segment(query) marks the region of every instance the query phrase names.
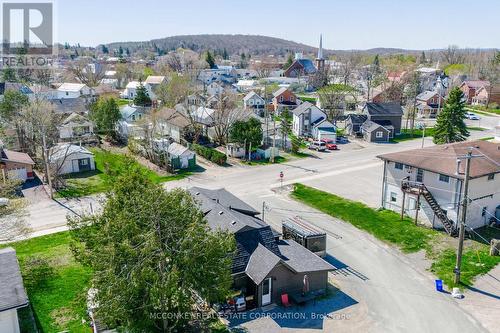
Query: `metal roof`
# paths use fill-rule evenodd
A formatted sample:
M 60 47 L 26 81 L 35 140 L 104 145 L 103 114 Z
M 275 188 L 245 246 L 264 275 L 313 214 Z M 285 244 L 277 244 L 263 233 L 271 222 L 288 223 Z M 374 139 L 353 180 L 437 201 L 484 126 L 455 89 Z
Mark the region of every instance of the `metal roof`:
M 24 287 L 19 265 L 15 250 L 10 247 L 8 248 L 0 249 L 0 312 L 25 306 L 28 304 L 28 298 Z

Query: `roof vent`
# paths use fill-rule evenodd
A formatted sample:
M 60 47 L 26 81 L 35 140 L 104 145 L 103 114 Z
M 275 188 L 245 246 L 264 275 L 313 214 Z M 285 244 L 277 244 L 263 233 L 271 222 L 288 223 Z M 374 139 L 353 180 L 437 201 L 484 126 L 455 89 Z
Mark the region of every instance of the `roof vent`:
M 200 192 L 196 192 L 195 195 L 200 195 Z
M 231 220 L 231 225 L 235 225 L 237 222 L 233 220 L 232 222 Z
M 223 214 L 223 211 L 219 211 L 218 214 L 221 215 Z

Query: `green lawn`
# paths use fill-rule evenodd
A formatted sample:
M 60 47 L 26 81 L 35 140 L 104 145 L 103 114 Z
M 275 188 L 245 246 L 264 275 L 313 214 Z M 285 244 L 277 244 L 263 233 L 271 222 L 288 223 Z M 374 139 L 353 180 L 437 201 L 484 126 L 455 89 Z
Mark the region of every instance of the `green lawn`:
M 117 102 L 118 106 L 121 106 L 128 105 L 131 101 L 127 99 L 118 99 Z
M 112 153 L 108 151 L 100 149 L 91 149 L 94 155 L 96 170 L 81 173 L 68 176 L 67 183 L 67 187 L 58 191 L 57 195 L 60 197 L 78 197 L 105 192 L 111 186 L 113 177 L 120 175 L 124 172 L 124 166 L 127 159 L 126 155 Z M 178 174 L 165 176 L 159 175 L 155 172 L 141 165 L 135 161 L 136 166 L 143 170 L 151 181 L 155 183 L 161 183 L 184 178 L 190 175 L 191 171 L 180 171 Z
M 413 135 L 411 135 L 411 130 L 407 129 L 403 129 L 401 130 L 401 134 L 397 135 L 395 138 L 391 139 L 391 142 L 396 142 L 394 143 L 410 140 L 421 138 L 423 133 L 426 138 L 434 135 L 434 127 L 430 127 L 425 129 L 425 133 L 424 134 L 422 129 L 414 129 L 413 131 Z M 470 131 L 484 131 L 485 129 L 486 128 L 470 126 L 472 127 L 468 127 L 466 128 Z
M 55 274 L 42 286 L 37 285 L 27 290 L 30 302 L 33 308 L 36 321 L 41 332 L 46 333 L 59 332 L 66 330 L 71 333 L 90 332 L 88 323 L 82 324 L 82 319 L 87 320 L 86 311 L 86 294 L 89 284 L 91 273 L 89 268 L 84 267 L 75 261 L 69 247 L 70 238 L 69 231 L 40 237 L 7 245 L 16 249 L 22 272 L 26 269 L 25 263 L 27 258 L 31 256 L 39 256 L 49 261 L 50 266 L 54 268 Z
M 469 110 L 468 111 L 479 114 L 489 116 L 496 115 L 500 115 L 500 108 L 487 108 L 483 106 L 468 106 L 465 108 Z
M 375 210 L 362 203 L 353 201 L 297 183 L 291 195 L 296 199 L 331 216 L 338 218 L 353 225 L 359 229 L 366 231 L 382 241 L 397 246 L 405 253 L 416 252 L 424 249 L 427 255 L 433 262 L 431 270 L 449 286 L 453 286 L 453 270 L 455 263 L 455 250 L 446 242 L 450 237 L 440 232 L 432 229 L 416 226 L 410 218 L 401 219 L 398 213 L 387 210 Z M 500 262 L 500 257 L 489 257 L 488 252 L 488 245 L 470 239 L 470 245 L 464 250 L 464 262 L 462 272 L 462 284 L 466 286 L 471 285 L 475 277 L 487 272 Z M 494 228 L 494 232 L 484 233 L 483 237 L 490 238 L 499 237 L 499 231 Z
M 434 132 L 434 128 L 430 127 L 425 129 L 425 134 L 424 131 L 420 129 L 414 129 L 413 132 L 413 136 L 410 129 L 402 129 L 400 134 L 395 137 L 395 138 L 391 139 L 391 142 L 399 142 L 416 139 L 418 138 L 422 138 L 423 133 L 424 137 L 433 136 Z

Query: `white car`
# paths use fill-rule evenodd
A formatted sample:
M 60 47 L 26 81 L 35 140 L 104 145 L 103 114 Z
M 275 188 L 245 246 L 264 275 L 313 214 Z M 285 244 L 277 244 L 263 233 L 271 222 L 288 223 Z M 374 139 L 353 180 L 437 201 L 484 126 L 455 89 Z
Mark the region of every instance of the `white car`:
M 471 112 L 466 112 L 466 118 L 470 120 L 480 120 L 480 117 L 475 114 Z
M 308 148 L 312 150 L 317 150 L 318 152 L 321 151 L 325 151 L 326 149 L 326 143 L 322 141 L 313 141 L 309 146 Z

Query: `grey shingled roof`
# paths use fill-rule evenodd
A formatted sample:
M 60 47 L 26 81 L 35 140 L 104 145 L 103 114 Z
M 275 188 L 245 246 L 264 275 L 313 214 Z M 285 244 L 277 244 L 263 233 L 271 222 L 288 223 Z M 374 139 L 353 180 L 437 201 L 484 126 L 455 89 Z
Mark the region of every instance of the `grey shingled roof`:
M 193 187 L 190 191 L 194 193 L 198 192 L 211 199 L 221 204 L 222 206 L 230 208 L 241 212 L 248 213 L 252 215 L 257 215 L 261 213 L 255 209 L 226 190 L 224 189 L 211 190 L 197 187 Z
M 350 119 L 352 124 L 358 124 L 360 125 L 364 123 L 367 119 L 367 115 L 361 114 L 349 114 L 347 117 L 347 119 Z
M 373 116 L 374 115 L 383 115 L 402 116 L 403 114 L 403 110 L 399 103 L 381 103 L 367 102 L 366 105 L 366 109 L 368 113 L 369 114 Z
M 250 256 L 245 272 L 257 285 L 261 283 L 276 265 L 281 261 L 280 257 L 275 254 L 261 244 L 258 245 Z
M 366 120 L 362 125 L 362 129 L 368 132 L 371 132 L 379 128 L 383 128 L 384 130 L 389 131 L 389 130 L 382 125 L 379 124 L 369 120 Z
M 303 273 L 321 271 L 326 271 L 335 270 L 336 268 L 323 259 L 299 244 L 292 240 L 280 240 L 278 243 L 278 247 L 282 257 L 281 258 L 283 263 L 293 271 L 297 273 Z
M 307 101 L 305 101 L 294 109 L 292 110 L 293 114 L 297 115 L 298 116 L 305 112 L 312 107 L 316 107 L 313 104 Z
M 9 247 L 9 248 L 0 249 L 0 312 L 25 306 L 28 304 L 28 298 L 25 291 L 15 250 Z

